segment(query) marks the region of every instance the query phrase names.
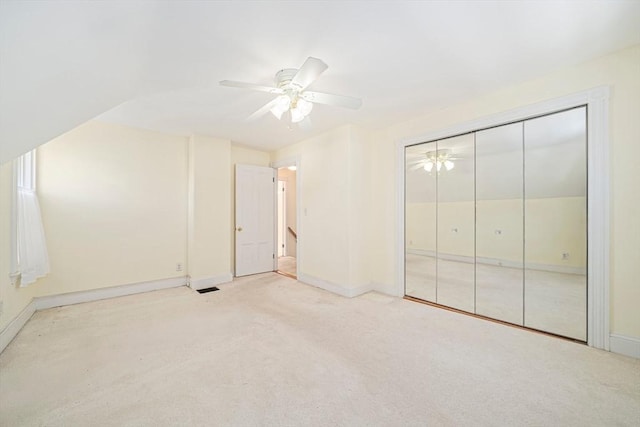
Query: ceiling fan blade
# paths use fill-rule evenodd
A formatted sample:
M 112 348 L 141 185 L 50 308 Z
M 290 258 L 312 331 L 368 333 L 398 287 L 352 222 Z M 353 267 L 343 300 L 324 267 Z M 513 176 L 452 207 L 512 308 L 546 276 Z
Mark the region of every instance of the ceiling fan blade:
M 273 87 L 263 86 L 255 84 L 228 80 L 224 80 L 219 82 L 220 85 L 225 86 L 232 87 L 241 88 L 259 91 L 265 92 L 273 94 L 283 94 L 284 92 L 282 89 Z
M 360 99 L 347 96 L 330 94 L 318 92 L 304 91 L 300 96 L 304 99 L 311 102 L 316 103 L 343 107 L 353 109 L 358 109 L 362 104 L 362 100 Z
M 262 107 L 249 116 L 245 121 L 249 122 L 257 119 L 261 117 L 270 112 L 270 111 L 273 107 L 277 105 L 278 98 L 275 98 L 275 99 L 266 104 Z
M 291 84 L 296 86 L 303 90 L 318 78 L 328 67 L 322 60 L 309 56 L 293 78 Z

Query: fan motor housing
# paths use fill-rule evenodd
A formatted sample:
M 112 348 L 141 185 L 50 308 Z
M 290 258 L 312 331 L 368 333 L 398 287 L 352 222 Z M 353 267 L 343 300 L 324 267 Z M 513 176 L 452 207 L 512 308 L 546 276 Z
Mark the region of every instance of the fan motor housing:
M 298 71 L 298 69 L 286 68 L 288 69 L 282 69 L 276 73 L 275 77 L 275 81 L 278 88 L 282 88 L 288 86 L 295 75 Z

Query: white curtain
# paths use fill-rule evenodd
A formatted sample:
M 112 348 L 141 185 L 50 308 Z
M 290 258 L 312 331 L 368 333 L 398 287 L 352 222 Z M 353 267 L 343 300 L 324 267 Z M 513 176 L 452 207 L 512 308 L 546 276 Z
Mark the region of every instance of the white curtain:
M 45 237 L 39 205 L 35 189 L 31 188 L 25 188 L 18 184 L 16 191 L 16 231 L 17 269 L 16 273 L 20 274 L 20 286 L 23 287 L 35 282 L 38 278 L 42 277 L 49 273 L 50 269 Z

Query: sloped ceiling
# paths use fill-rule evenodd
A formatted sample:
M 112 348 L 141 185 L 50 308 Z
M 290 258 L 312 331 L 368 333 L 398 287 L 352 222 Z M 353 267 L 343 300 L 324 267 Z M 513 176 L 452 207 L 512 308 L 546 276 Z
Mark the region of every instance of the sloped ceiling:
M 200 134 L 220 137 L 263 150 L 273 150 L 347 123 L 378 128 L 585 60 L 640 43 L 640 1 L 613 1 L 493 2 L 489 1 L 369 2 L 251 2 L 155 1 L 97 2 L 75 1 L 37 2 L 0 2 L 0 157 L 2 163 L 93 118 L 179 135 Z M 323 59 L 330 67 L 313 85 L 311 89 L 363 98 L 363 107 L 357 111 L 317 105 L 312 112 L 313 128 L 305 132 L 269 116 L 248 124 L 243 119 L 271 99 L 271 95 L 218 86 L 219 80 L 230 79 L 269 85 L 280 68 L 298 68 L 309 55 Z

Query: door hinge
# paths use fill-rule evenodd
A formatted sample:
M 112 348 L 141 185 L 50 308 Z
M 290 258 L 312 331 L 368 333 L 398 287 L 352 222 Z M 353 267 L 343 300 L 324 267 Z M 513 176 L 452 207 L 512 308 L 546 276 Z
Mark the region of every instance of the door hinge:
M 272 181 L 274 183 L 275 183 L 275 179 L 273 176 Z
M 275 259 L 275 254 L 272 254 L 272 259 Z

